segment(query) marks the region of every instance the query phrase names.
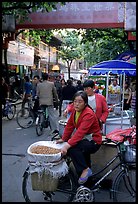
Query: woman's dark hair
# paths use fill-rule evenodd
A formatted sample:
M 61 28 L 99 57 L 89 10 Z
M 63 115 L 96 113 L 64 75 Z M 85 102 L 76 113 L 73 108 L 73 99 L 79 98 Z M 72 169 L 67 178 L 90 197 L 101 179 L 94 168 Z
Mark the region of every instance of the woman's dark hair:
M 81 85 L 82 81 L 81 83 L 81 80 L 78 80 L 77 83 L 79 85 Z
M 74 94 L 73 98 L 73 102 L 74 101 L 76 97 L 81 96 L 87 106 L 88 104 L 88 97 L 86 92 L 84 91 L 80 91 L 82 90 L 78 91 Z
M 72 80 L 70 79 L 67 80 L 67 85 L 71 86 L 72 84 Z
M 29 76 L 25 76 L 24 78 L 26 81 L 27 82 L 31 81 L 30 80 Z
M 85 88 L 89 87 L 93 88 L 95 85 L 93 80 L 86 80 L 85 82 L 84 80 L 83 87 Z

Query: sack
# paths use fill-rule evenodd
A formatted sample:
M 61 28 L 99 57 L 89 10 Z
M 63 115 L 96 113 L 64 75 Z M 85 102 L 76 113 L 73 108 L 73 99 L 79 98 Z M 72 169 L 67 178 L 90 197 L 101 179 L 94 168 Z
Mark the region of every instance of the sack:
M 65 160 L 63 159 L 61 159 L 61 152 L 56 153 L 52 154 L 36 154 L 31 152 L 31 150 L 33 147 L 40 146 L 44 146 L 51 147 L 57 149 L 61 149 L 64 144 L 65 143 L 60 144 L 56 144 L 56 142 L 54 141 L 40 141 L 35 143 L 34 143 L 28 147 L 27 152 L 29 167 L 29 171 L 31 175 L 32 188 L 33 190 L 48 191 L 55 191 L 58 185 L 58 181 L 61 177 L 66 175 L 68 172 L 68 165 L 67 165 Z

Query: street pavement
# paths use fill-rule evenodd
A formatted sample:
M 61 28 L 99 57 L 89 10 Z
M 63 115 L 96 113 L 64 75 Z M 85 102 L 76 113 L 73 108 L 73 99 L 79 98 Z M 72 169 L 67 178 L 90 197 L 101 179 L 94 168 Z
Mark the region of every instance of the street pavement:
M 40 141 L 51 140 L 51 136 L 49 136 L 50 132 L 51 132 L 49 128 L 47 128 L 42 136 L 37 136 L 36 132 L 35 131 L 35 126 L 33 126 L 27 129 L 23 129 L 19 127 L 17 123 L 15 117 L 13 120 L 9 121 L 8 119 L 4 118 L 2 120 L 2 202 L 25 202 L 25 201 L 22 194 L 22 177 L 25 170 L 28 164 L 27 155 L 27 148 L 32 144 L 38 141 Z M 108 190 L 104 189 L 104 190 L 96 193 L 96 202 L 112 202 L 111 198 L 110 200 L 110 195 Z M 60 117 L 59 120 L 61 119 Z

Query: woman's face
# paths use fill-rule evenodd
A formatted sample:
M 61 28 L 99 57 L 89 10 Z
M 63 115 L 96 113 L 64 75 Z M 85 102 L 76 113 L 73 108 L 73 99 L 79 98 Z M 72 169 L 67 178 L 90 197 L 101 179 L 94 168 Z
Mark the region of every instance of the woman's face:
M 78 112 L 80 112 L 84 109 L 86 105 L 82 97 L 81 96 L 77 96 L 74 100 L 73 102 L 75 110 Z

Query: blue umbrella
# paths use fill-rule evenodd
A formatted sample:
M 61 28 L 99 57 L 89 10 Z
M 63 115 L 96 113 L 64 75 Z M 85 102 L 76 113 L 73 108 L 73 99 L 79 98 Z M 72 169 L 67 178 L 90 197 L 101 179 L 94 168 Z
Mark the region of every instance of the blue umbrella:
M 114 74 L 122 74 L 124 73 L 129 76 L 136 76 L 136 64 L 131 63 L 126 61 L 120 60 L 110 60 L 108 61 L 104 61 L 97 64 L 89 68 L 89 75 L 93 75 L 106 74 L 109 72 L 112 72 Z

